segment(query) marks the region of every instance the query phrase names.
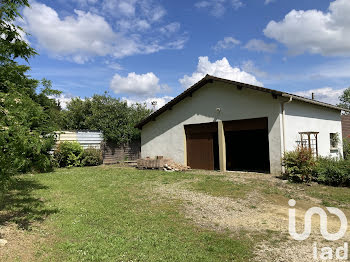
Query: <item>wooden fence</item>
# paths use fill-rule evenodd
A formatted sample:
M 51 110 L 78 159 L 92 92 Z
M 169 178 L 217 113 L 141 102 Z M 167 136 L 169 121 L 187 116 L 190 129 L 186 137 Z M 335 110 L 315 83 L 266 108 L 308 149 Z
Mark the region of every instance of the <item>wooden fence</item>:
M 141 144 L 139 140 L 135 141 L 137 140 L 121 145 L 117 145 L 112 143 L 105 143 L 102 145 L 103 161 L 104 164 L 114 164 L 119 162 L 128 161 L 134 161 L 140 158 L 141 152 Z
M 343 115 L 341 116 L 342 130 L 342 134 L 343 138 L 345 138 L 350 139 L 350 115 Z
M 81 144 L 83 148 L 93 147 L 94 148 L 101 149 L 103 157 L 103 164 L 115 164 L 119 162 L 130 161 L 134 161 L 140 158 L 141 152 L 141 144 L 139 140 L 132 141 L 126 144 L 118 145 L 109 142 L 107 143 L 103 141 L 103 137 L 102 132 L 96 131 L 58 131 L 54 133 L 56 134 L 57 144 L 66 141 L 71 142 L 75 141 Z

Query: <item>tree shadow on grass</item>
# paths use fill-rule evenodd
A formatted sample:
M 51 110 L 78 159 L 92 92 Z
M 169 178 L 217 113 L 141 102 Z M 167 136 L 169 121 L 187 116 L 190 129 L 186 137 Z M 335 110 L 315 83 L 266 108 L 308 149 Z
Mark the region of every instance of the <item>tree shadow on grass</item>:
M 48 187 L 41 184 L 33 179 L 26 177 L 16 177 L 13 178 L 8 191 L 4 196 L 2 203 L 0 203 L 0 226 L 9 223 L 13 223 L 17 224 L 19 228 L 26 230 L 30 230 L 32 223 L 37 222 L 43 221 L 48 216 L 52 214 L 58 213 L 58 208 L 48 208 L 42 198 L 38 198 L 34 196 L 33 191 L 43 189 L 48 189 Z

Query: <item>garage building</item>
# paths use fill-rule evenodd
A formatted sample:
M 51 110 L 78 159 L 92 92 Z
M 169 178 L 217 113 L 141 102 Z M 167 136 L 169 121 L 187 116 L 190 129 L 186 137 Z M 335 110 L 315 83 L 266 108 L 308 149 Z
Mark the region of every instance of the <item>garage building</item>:
M 342 157 L 342 137 L 341 114 L 342 109 L 332 105 L 287 93 L 215 77 L 208 75 L 135 126 L 141 130 L 141 157 L 148 157 L 163 156 L 195 169 L 220 170 L 256 171 L 276 174 L 282 171 L 281 160 L 284 152 L 293 150 L 298 146 L 309 148 L 315 156 L 325 156 Z

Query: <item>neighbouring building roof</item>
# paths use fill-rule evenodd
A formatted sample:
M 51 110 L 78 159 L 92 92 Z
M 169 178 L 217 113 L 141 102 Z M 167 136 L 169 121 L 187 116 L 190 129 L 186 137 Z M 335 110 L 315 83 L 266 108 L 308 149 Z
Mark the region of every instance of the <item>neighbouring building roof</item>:
M 54 132 L 56 136 L 56 143 L 65 142 L 65 141 L 70 142 L 76 142 L 80 143 L 83 147 L 84 148 L 92 147 L 96 148 L 100 148 L 101 143 L 103 140 L 103 135 L 101 131 L 83 130 L 78 130 L 72 131 L 60 130 L 62 131 L 58 131 Z
M 215 81 L 231 84 L 235 86 L 240 89 L 244 88 L 248 88 L 254 90 L 268 93 L 272 94 L 272 96 L 276 98 L 279 96 L 288 98 L 292 97 L 293 100 L 297 100 L 303 102 L 317 105 L 336 110 L 342 111 L 346 111 L 350 112 L 349 110 L 338 107 L 334 105 L 318 101 L 300 96 L 280 91 L 253 85 L 216 77 L 210 75 L 206 75 L 205 77 L 195 84 L 173 99 L 166 104 L 162 107 L 137 124 L 135 127 L 141 129 L 146 124 L 151 121 L 156 119 L 156 117 L 160 115 L 166 111 L 172 109 L 172 107 L 181 101 L 185 98 L 191 95 L 196 91 L 208 83 L 212 83 Z

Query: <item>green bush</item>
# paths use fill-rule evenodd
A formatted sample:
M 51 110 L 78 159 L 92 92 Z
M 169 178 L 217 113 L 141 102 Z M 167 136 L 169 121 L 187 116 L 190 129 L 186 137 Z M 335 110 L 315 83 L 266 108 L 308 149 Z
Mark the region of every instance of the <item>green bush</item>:
M 101 150 L 93 148 L 88 148 L 84 150 L 81 163 L 82 163 L 82 166 L 96 166 L 101 165 L 103 161 L 102 154 Z
M 298 148 L 297 150 L 290 152 L 286 153 L 283 159 L 283 163 L 285 167 L 285 171 L 284 176 L 291 181 L 296 182 L 306 182 L 315 181 L 321 184 L 324 184 L 332 186 L 350 186 L 350 161 L 341 159 L 319 157 L 317 160 L 313 158 L 310 150 Z
M 346 160 L 350 160 L 350 139 L 348 138 L 344 138 L 343 141 L 343 151 L 344 159 Z
M 57 147 L 54 152 L 54 156 L 55 162 L 56 162 L 58 167 L 74 167 L 81 166 L 81 162 L 83 155 L 84 151 L 81 145 L 77 142 L 69 142 L 65 141 L 67 142 L 61 142 Z
M 285 153 L 283 160 L 283 164 L 285 168 L 284 176 L 289 180 L 295 182 L 310 182 L 313 177 L 314 168 L 316 163 L 314 158 L 310 150 L 302 148 L 297 148 L 296 150 L 289 152 Z
M 340 160 L 329 158 L 319 158 L 315 167 L 314 173 L 315 175 L 315 179 L 320 183 L 333 186 L 350 186 L 350 162 L 347 160 Z

